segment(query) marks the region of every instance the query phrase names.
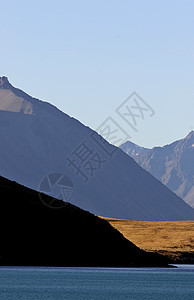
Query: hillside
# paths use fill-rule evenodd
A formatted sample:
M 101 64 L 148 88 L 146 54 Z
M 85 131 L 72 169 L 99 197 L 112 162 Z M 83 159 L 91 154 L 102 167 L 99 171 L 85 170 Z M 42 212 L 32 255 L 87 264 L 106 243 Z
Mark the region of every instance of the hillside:
M 0 226 L 1 230 L 0 251 L 0 265 L 26 265 L 57 266 L 112 266 L 116 267 L 147 266 L 167 266 L 167 260 L 161 256 L 144 252 L 126 239 L 106 221 L 95 216 L 70 204 L 62 202 L 63 206 L 59 208 L 54 207 L 50 208 L 43 204 L 39 193 L 19 185 L 4 178 L 0 177 Z M 45 196 L 49 202 L 53 200 L 50 196 Z M 61 203 L 62 201 L 55 199 L 56 202 Z
M 63 174 L 68 176 L 74 187 L 74 195 L 67 201 L 96 215 L 126 219 L 145 220 L 194 220 L 194 210 L 151 175 L 140 167 L 136 162 L 121 150 L 111 145 L 95 132 L 50 104 L 31 97 L 21 90 L 13 87 L 6 77 L 1 77 L 0 84 L 0 139 L 1 143 L 0 152 L 0 175 L 28 187 L 39 191 L 47 177 Z M 51 196 L 62 196 L 65 201 L 65 195 L 54 188 L 49 190 Z M 40 191 L 48 192 L 46 188 Z
M 128 239 L 129 239 L 139 247 L 147 251 L 151 251 L 160 253 L 166 255 L 170 258 L 177 263 L 194 263 L 194 221 L 155 222 L 141 221 L 122 220 L 114 219 L 106 219 L 112 226 L 118 230 Z

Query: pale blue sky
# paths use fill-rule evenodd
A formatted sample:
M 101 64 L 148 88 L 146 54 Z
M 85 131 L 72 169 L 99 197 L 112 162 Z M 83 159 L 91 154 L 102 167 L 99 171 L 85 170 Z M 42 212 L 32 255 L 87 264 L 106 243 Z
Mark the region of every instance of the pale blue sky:
M 115 109 L 135 90 L 156 112 L 154 116 L 140 121 L 138 125 L 138 132 L 130 132 L 132 141 L 142 146 L 151 147 L 157 145 L 163 145 L 185 136 L 194 128 L 194 17 L 194 1 L 163 1 L 150 0 L 142 1 L 123 0 L 65 1 L 25 1 L 18 0 L 4 1 L 0 0 L 1 17 L 0 22 L 0 42 L 1 46 L 0 75 L 6 75 L 12 84 L 21 88 L 33 96 L 52 103 L 65 112 L 94 129 L 109 116 L 115 117 Z M 117 119 L 121 126 L 128 130 L 127 126 Z

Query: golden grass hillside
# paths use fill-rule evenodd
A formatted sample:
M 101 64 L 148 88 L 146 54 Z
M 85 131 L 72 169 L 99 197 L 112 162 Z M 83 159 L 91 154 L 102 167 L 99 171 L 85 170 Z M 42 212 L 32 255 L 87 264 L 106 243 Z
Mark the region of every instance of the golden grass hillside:
M 115 228 L 121 232 L 124 236 L 135 244 L 142 249 L 149 251 L 156 251 L 167 255 L 172 258 L 183 258 L 184 254 L 189 254 L 190 260 L 194 262 L 194 221 L 159 221 L 155 222 L 151 221 L 142 221 L 122 220 L 118 219 L 104 218 Z

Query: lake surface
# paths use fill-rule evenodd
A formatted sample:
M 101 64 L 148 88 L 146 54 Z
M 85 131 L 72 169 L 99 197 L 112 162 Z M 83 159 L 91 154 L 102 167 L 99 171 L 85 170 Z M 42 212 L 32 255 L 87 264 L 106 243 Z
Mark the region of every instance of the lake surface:
M 155 299 L 160 300 L 168 299 L 185 300 L 190 300 L 194 299 L 194 265 L 178 265 L 178 269 L 148 268 L 59 268 L 25 267 L 0 267 L 0 300 L 26 299 L 38 300 L 51 299 L 55 300 L 62 299 L 91 300 L 126 299 L 134 300 L 138 299 L 147 300 L 151 300 Z

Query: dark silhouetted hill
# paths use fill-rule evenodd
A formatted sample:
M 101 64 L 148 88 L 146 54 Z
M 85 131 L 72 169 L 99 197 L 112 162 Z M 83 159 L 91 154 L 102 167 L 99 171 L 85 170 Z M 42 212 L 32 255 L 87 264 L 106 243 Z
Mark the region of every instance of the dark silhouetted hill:
M 60 266 L 92 266 L 103 267 L 107 266 L 116 267 L 147 266 L 167 266 L 167 260 L 163 257 L 159 255 L 144 252 L 126 239 L 106 221 L 90 213 L 70 204 L 61 202 L 61 200 L 54 200 L 65 205 L 59 209 L 46 207 L 41 200 L 39 193 L 2 177 L 0 177 L 0 226 L 1 230 L 0 249 L 0 265 L 7 265 Z M 49 201 L 53 199 L 48 196 L 45 196 Z

